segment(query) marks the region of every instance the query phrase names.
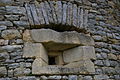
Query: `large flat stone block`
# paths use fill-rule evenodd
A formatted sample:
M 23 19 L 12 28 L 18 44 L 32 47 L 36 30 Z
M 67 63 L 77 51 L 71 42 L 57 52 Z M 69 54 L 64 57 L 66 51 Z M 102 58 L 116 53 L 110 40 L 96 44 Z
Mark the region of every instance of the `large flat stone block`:
M 43 45 L 40 43 L 34 43 L 26 42 L 24 45 L 24 49 L 23 50 L 24 52 L 23 57 L 25 57 L 30 58 L 28 57 L 32 58 L 30 57 L 35 58 L 41 58 L 47 62 L 48 64 L 48 57 L 47 52 Z
M 94 47 L 90 46 L 82 46 L 78 47 L 64 51 L 63 54 L 63 58 L 65 63 L 68 63 L 81 60 L 94 59 L 96 58 Z
M 34 29 L 30 31 L 31 36 L 34 41 L 35 42 L 39 42 L 43 43 L 48 50 L 63 50 L 75 47 L 81 45 L 94 45 L 94 41 L 91 37 L 84 34 L 75 32 L 76 31 L 66 32 L 57 32 L 53 30 L 49 29 Z

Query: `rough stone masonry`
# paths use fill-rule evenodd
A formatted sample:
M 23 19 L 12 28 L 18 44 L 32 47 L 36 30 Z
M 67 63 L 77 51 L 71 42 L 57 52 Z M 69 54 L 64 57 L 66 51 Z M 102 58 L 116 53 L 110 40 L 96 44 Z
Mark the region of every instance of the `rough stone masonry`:
M 0 80 L 120 80 L 120 6 L 120 0 L 0 0 Z

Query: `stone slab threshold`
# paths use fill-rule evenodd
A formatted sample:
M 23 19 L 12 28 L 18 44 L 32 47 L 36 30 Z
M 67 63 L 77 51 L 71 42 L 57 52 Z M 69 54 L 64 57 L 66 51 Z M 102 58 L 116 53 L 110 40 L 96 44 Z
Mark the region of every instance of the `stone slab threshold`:
M 32 74 L 37 75 L 74 75 L 74 74 L 76 75 L 79 74 L 77 75 L 82 74 L 80 75 L 84 74 L 88 74 L 93 75 L 95 74 L 95 72 L 91 72 L 85 71 L 87 70 L 83 68 L 85 67 L 74 68 L 70 68 L 62 66 L 52 65 L 47 65 L 49 66 L 39 67 L 39 70 L 35 69 L 37 70 L 34 69 L 34 72 L 32 69 Z

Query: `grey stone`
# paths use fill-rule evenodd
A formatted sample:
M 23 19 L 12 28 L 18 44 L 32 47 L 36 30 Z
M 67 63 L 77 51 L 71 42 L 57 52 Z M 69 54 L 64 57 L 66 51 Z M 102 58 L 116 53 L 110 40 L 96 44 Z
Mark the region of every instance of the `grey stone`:
M 57 79 L 55 80 L 60 79 L 61 79 L 61 76 L 49 76 L 48 79 Z
M 46 8 L 45 6 L 48 17 L 50 23 L 54 23 L 52 12 L 52 8 L 51 7 L 47 1 L 45 1 L 45 4 Z
M 82 79 L 85 80 L 92 80 L 94 79 L 90 76 L 86 76 Z
M 62 2 L 61 1 L 57 1 L 56 13 L 58 22 L 58 24 L 61 24 L 62 22 Z
M 48 15 L 47 17 L 47 12 L 45 10 L 45 6 L 43 2 L 41 2 L 40 5 L 42 13 L 44 17 L 45 23 L 47 26 L 49 24 Z
M 14 0 L 0 0 L 0 6 L 12 5 L 13 1 Z
M 120 75 L 114 75 L 115 79 L 118 80 L 120 79 Z
M 23 40 L 21 39 L 17 39 L 16 42 L 16 44 L 23 44 Z
M 79 75 L 78 78 L 78 80 L 83 80 L 83 76 L 81 75 Z
M 1 25 L 0 27 L 0 31 L 3 30 L 4 30 L 8 27 L 7 26 Z
M 49 79 L 45 76 L 41 76 L 41 79 L 45 80 Z
M 7 51 L 10 52 L 14 51 L 18 49 L 22 49 L 22 45 L 6 45 L 8 46 L 3 46 L 2 48 Z
M 110 78 L 106 75 L 95 75 L 94 78 L 96 80 L 102 80 L 103 79 L 108 80 Z
M 75 4 L 73 4 L 73 18 L 72 16 L 73 20 L 72 19 L 73 23 L 72 22 L 73 26 L 78 26 L 77 19 L 78 18 L 77 11 L 77 5 Z
M 7 52 L 4 52 L 0 53 L 0 61 L 4 61 L 8 59 L 9 59 L 9 54 Z
M 54 18 L 54 23 L 57 24 L 57 18 L 56 11 L 56 7 L 53 5 L 57 3 L 54 1 L 49 1 L 50 6 L 52 10 L 53 20 Z
M 103 74 L 103 73 L 102 69 L 96 68 L 95 71 L 96 69 L 96 74 Z
M 5 18 L 4 17 L 3 15 L 0 15 L 0 19 L 1 21 Z M 1 14 L 1 9 L 0 12 Z
M 8 77 L 13 77 L 14 71 L 11 69 L 12 70 L 8 70 Z
M 0 21 L 0 25 L 9 26 L 13 26 L 13 23 L 9 21 Z
M 93 37 L 95 41 L 102 41 L 102 37 L 100 36 L 91 36 Z
M 25 75 L 29 75 L 31 72 L 32 71 L 28 68 L 26 69 L 24 69 L 24 73 Z
M 30 25 L 34 25 L 33 19 L 30 8 L 28 4 L 25 4 L 26 13 L 28 17 L 28 22 L 29 20 Z M 38 12 L 38 7 L 37 10 Z M 39 16 L 38 17 L 41 19 Z M 40 7 L 40 9 L 41 9 L 41 8 Z M 41 14 L 41 13 L 40 12 L 40 14 Z
M 17 6 L 6 6 L 6 9 L 7 13 L 15 14 L 19 14 L 23 15 L 22 8 L 21 8 Z
M 37 80 L 35 76 L 26 76 L 28 77 L 24 76 L 22 77 L 18 77 L 18 80 Z
M 19 19 L 19 15 L 5 15 L 6 18 L 11 21 L 14 21 Z
M 110 61 L 110 66 L 114 67 L 119 65 L 120 64 L 116 61 Z
M 29 28 L 29 23 L 26 21 L 15 21 L 13 22 L 19 29 L 19 27 L 28 28 Z
M 9 29 L 11 30 L 6 30 L 2 31 L 2 35 L 1 36 L 5 39 L 9 39 L 7 40 L 17 38 L 21 38 L 21 35 L 19 31 L 17 30 Z
M 8 66 L 9 68 L 10 69 L 14 69 L 20 67 L 20 64 L 18 63 L 14 63 L 12 64 L 8 64 L 7 68 Z
M 62 20 L 62 24 L 65 25 L 66 24 L 67 14 L 67 4 L 65 2 L 63 5 L 63 13 Z
M 25 63 L 25 67 L 31 67 L 33 65 L 30 63 Z
M 104 65 L 102 60 L 97 60 L 96 59 L 95 64 L 99 66 L 103 66 Z
M 17 78 L 0 78 L 0 80 L 15 80 Z
M 67 12 L 67 25 L 72 25 L 72 15 L 73 17 L 72 12 L 73 14 L 72 9 L 73 11 L 72 3 L 68 2 L 67 5 L 68 5 Z
M 0 67 L 0 77 L 5 77 L 7 75 L 7 71 L 6 67 Z
M 105 66 L 110 66 L 110 64 L 109 60 L 104 60 L 103 63 Z
M 106 2 L 106 0 L 96 0 L 99 2 Z
M 14 71 L 14 76 L 16 77 L 20 76 L 24 76 L 25 75 L 24 72 L 24 68 L 20 67 L 22 68 L 15 68 Z
M 39 25 L 40 25 L 40 23 L 39 19 L 37 15 L 36 8 L 34 4 L 30 4 L 29 6 L 30 6 L 31 13 L 33 17 L 34 24 Z
M 5 7 L 0 7 L 0 13 L 3 13 L 1 14 L 5 13 L 6 12 Z M 4 19 L 4 16 L 2 14 L 3 17 L 1 17 L 2 21 Z
M 69 79 L 67 80 L 77 80 L 77 76 L 75 75 L 69 75 Z

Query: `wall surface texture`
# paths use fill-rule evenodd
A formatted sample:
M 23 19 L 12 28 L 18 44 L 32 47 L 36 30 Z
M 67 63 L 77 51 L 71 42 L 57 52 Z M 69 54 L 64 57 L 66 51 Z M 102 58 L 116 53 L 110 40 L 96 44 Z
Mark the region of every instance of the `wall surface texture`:
M 120 0 L 47 0 L 0 0 L 0 80 L 120 80 Z M 46 67 L 49 63 L 48 59 L 48 55 L 54 55 L 54 52 L 60 55 L 56 59 L 58 65 L 64 65 L 64 67 L 71 67 L 64 71 L 65 69 L 60 67 L 55 66 L 53 70 L 49 71 Z M 76 70 L 70 70 L 71 68 L 80 66 L 80 71 Z M 61 54 L 64 58 L 62 60 Z M 60 71 L 64 69 L 63 72 Z

